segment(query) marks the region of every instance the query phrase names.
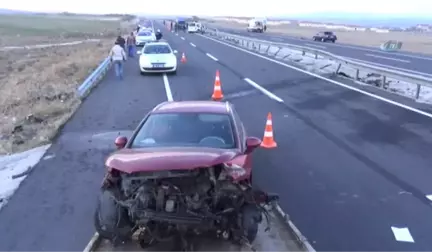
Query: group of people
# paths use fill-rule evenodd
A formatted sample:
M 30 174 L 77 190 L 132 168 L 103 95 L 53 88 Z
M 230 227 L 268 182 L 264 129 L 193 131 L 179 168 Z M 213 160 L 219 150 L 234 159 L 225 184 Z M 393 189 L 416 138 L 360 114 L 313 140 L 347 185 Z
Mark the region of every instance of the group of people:
M 120 35 L 117 38 L 110 52 L 109 58 L 110 56 L 111 61 L 114 65 L 116 75 L 119 79 L 123 79 L 123 64 L 127 59 L 128 57 L 133 58 L 135 53 L 136 45 L 136 38 L 134 32 L 131 32 L 129 36 L 128 36 L 126 40 Z M 160 40 L 162 37 L 162 32 L 158 29 L 155 35 L 156 36 L 156 40 Z M 137 30 L 137 34 L 139 31 L 139 25 Z M 128 52 L 126 56 L 126 51 Z

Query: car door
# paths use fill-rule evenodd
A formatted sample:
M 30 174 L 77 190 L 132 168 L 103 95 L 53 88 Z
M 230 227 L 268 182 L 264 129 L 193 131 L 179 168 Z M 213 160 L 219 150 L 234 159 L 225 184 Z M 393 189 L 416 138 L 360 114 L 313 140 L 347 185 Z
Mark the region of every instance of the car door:
M 252 170 L 252 153 L 246 153 L 246 140 L 247 136 L 245 128 L 237 112 L 233 106 L 231 106 L 232 116 L 235 126 L 239 141 L 239 148 L 242 153 L 242 154 L 238 156 L 234 159 L 233 158 L 232 163 L 242 167 L 246 170 L 246 174 L 241 178 L 244 179 L 250 178 Z

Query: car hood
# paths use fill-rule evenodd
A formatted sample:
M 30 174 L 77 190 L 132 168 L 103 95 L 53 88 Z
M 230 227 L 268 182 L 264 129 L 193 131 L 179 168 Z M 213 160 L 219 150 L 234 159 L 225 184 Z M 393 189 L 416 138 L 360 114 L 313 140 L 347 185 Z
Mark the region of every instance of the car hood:
M 145 59 L 153 63 L 159 63 L 157 62 L 165 63 L 174 59 L 175 59 L 175 56 L 171 54 L 146 54 L 141 57 L 145 57 Z
M 106 166 L 127 173 L 131 173 L 147 171 L 176 170 L 187 170 L 201 167 L 210 166 L 230 161 L 240 154 L 235 150 L 231 150 L 207 148 L 198 148 L 182 147 L 180 148 L 160 148 L 124 149 L 117 151 L 109 156 L 106 161 Z

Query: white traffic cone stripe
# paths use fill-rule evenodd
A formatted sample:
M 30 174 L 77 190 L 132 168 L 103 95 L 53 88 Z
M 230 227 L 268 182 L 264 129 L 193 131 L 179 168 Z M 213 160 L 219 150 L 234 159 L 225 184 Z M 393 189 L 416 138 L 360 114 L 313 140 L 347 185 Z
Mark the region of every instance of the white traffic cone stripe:
M 273 133 L 271 132 L 266 132 L 268 131 L 264 132 L 264 137 L 273 137 Z
M 220 81 L 220 79 L 217 75 L 215 78 L 216 81 Z
M 215 85 L 214 90 L 221 90 L 221 87 L 220 86 L 216 86 Z
M 272 121 L 271 120 L 267 120 L 266 123 L 266 125 L 272 125 Z

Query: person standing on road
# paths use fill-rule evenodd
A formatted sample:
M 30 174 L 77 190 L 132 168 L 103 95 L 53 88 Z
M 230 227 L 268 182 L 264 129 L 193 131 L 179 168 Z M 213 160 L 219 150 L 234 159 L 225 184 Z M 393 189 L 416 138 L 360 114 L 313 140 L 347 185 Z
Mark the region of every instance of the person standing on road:
M 112 48 L 109 56 L 114 65 L 115 69 L 116 76 L 121 80 L 123 79 L 123 74 L 124 62 L 127 60 L 125 50 L 120 45 L 118 41 L 116 41 L 114 46 Z
M 131 33 L 128 37 L 126 42 L 128 49 L 128 56 L 132 58 L 134 57 L 134 51 L 136 43 L 135 37 L 133 32 L 131 32 Z

